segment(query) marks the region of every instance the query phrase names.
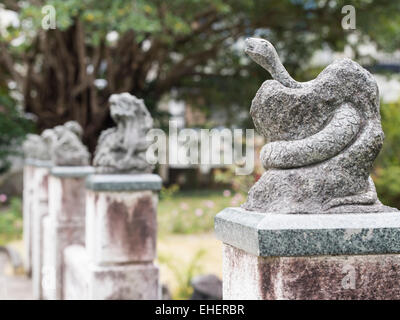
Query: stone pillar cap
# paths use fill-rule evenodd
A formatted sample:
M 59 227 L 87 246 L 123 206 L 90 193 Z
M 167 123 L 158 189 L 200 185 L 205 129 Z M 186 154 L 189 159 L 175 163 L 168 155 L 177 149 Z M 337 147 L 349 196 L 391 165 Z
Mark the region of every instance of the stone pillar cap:
M 400 212 L 349 214 L 266 214 L 247 210 L 240 208 L 226 208 L 215 217 L 215 230 L 217 238 L 225 243 L 252 254 L 259 256 L 309 256 L 332 255 L 381 254 L 400 253 Z
M 51 168 L 53 165 L 51 161 L 47 160 L 43 160 L 28 158 L 27 157 L 24 161 L 25 166 L 26 165 L 38 167 L 47 168 Z
M 155 174 L 96 174 L 86 177 L 86 188 L 91 190 L 100 191 L 129 191 L 152 190 L 160 190 L 162 186 L 162 181 L 161 177 Z
M 58 177 L 66 177 L 64 178 L 73 177 L 85 177 L 91 174 L 92 174 L 96 173 L 94 167 L 88 166 L 55 166 L 50 170 L 51 175 Z

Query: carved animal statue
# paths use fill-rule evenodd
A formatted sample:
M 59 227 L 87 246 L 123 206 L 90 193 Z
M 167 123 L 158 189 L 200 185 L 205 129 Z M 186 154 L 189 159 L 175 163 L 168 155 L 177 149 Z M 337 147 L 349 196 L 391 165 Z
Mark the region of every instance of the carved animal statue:
M 257 130 L 267 141 L 261 152 L 261 161 L 266 171 L 256 184 L 250 189 L 245 209 L 268 213 L 337 213 L 394 211 L 394 209 L 382 205 L 377 197 L 374 184 L 369 175 L 372 165 L 382 146 L 384 137 L 380 121 L 378 86 L 372 75 L 355 62 L 349 59 L 337 60 L 322 71 L 316 79 L 302 83 L 295 81 L 288 73 L 282 64 L 272 44 L 262 39 L 251 38 L 246 40 L 246 53 L 257 63 L 268 71 L 275 80 L 265 80 L 253 100 L 250 112 Z
M 81 127 L 78 122 L 74 121 L 67 121 L 64 125 L 60 126 L 56 126 L 53 130 L 55 134 L 55 139 L 53 139 L 52 148 L 52 160 L 54 165 L 63 166 L 84 166 L 89 165 L 90 158 L 90 154 L 88 151 L 86 146 L 82 143 L 81 139 L 83 131 Z
M 97 172 L 106 173 L 128 173 L 151 172 L 154 167 L 148 163 L 145 156 L 149 143 L 146 139 L 146 135 L 153 125 L 153 120 L 143 101 L 127 93 L 113 94 L 110 98 L 110 114 L 117 126 L 106 130 L 101 133 L 96 150 L 93 164 L 96 168 Z
M 52 129 L 47 129 L 43 131 L 41 135 L 28 134 L 23 146 L 25 157 L 31 159 L 51 161 L 52 164 L 58 166 L 84 166 L 89 164 L 90 155 L 86 147 L 81 141 L 81 138 L 83 131 L 80 125 L 75 121 L 68 121 L 63 125 L 59 125 Z
M 27 134 L 27 135 L 22 147 L 23 148 L 24 156 L 27 159 L 31 159 L 45 161 L 50 161 L 51 158 L 49 146 L 45 141 L 42 136 L 35 134 Z

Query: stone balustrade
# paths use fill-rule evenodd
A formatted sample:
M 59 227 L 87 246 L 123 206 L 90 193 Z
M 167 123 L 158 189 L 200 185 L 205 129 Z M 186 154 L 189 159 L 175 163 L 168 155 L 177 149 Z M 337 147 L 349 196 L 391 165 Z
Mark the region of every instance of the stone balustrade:
M 113 175 L 97 174 L 88 177 L 86 183 L 86 235 L 85 246 L 79 246 L 75 245 L 67 248 L 64 253 L 65 266 L 64 293 L 65 299 L 132 299 L 139 300 L 160 298 L 158 267 L 153 263 L 156 255 L 157 219 L 157 207 L 158 197 L 157 193 L 161 188 L 162 182 L 159 176 L 151 174 L 125 175 L 111 174 Z
M 63 253 L 65 248 L 72 245 L 83 245 L 85 237 L 85 203 L 86 199 L 85 188 L 85 180 L 87 175 L 94 173 L 94 168 L 89 166 L 59 166 L 51 168 L 49 182 L 49 213 L 45 220 L 43 229 L 45 238 L 43 246 L 44 254 L 42 269 L 42 283 L 43 297 L 46 299 L 63 299 L 63 273 L 65 269 L 64 257 Z

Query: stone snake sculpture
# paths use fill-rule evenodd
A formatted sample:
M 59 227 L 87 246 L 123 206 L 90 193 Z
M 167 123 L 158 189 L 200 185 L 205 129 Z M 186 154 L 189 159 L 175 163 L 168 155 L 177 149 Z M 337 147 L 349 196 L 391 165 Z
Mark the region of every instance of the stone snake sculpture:
M 249 38 L 246 42 L 246 53 L 257 63 L 271 73 L 274 80 L 268 80 L 263 83 L 252 102 L 250 113 L 258 132 L 264 136 L 267 142 L 261 152 L 261 161 L 266 171 L 249 192 L 247 202 L 242 206 L 248 210 L 270 213 L 354 213 L 391 211 L 396 210 L 382 205 L 377 197 L 374 184 L 369 174 L 374 161 L 382 147 L 384 136 L 380 121 L 379 94 L 376 82 L 372 75 L 351 59 L 343 59 L 335 61 L 322 71 L 316 79 L 303 83 L 295 81 L 288 73 L 282 64 L 274 47 L 265 39 Z

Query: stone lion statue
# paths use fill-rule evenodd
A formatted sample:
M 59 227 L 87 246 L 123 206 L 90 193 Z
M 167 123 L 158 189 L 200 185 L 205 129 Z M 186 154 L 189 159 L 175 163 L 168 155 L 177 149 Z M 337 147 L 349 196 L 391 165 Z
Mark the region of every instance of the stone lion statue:
M 96 149 L 93 164 L 96 168 L 96 172 L 107 173 L 130 173 L 151 172 L 154 168 L 146 160 L 145 154 L 149 144 L 146 140 L 146 135 L 153 125 L 153 120 L 143 101 L 128 93 L 112 94 L 109 100 L 110 104 L 110 114 L 117 126 L 106 130 L 101 133 Z
M 25 157 L 33 159 L 51 161 L 54 166 L 84 166 L 89 165 L 90 159 L 90 154 L 81 140 L 83 130 L 77 121 L 67 121 L 64 125 L 60 125 L 53 128 L 44 130 L 41 135 L 28 134 L 23 146 Z

